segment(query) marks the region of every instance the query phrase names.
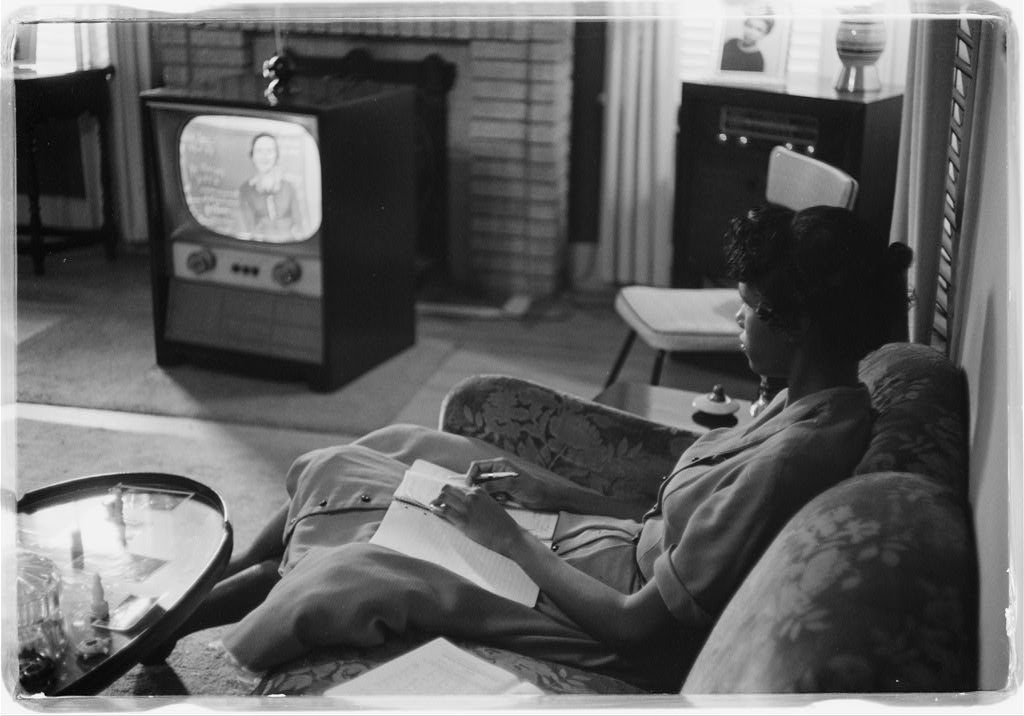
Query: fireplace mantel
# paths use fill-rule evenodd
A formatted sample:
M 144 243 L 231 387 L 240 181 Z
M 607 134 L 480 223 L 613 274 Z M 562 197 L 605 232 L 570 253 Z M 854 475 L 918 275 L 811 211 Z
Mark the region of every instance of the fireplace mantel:
M 256 72 L 281 44 L 305 56 L 339 56 L 361 47 L 380 59 L 418 60 L 435 53 L 456 66 L 456 81 L 449 94 L 449 272 L 456 281 L 470 287 L 510 294 L 549 295 L 561 287 L 566 252 L 572 80 L 573 22 L 566 20 L 351 21 L 277 24 L 268 22 L 162 23 L 153 26 L 153 42 L 164 85 L 181 86 L 241 72 Z

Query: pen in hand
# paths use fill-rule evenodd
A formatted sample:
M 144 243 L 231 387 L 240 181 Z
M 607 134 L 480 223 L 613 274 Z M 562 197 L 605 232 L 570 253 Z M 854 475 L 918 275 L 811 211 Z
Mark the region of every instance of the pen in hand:
M 519 473 L 512 471 L 497 471 L 493 472 L 482 472 L 476 475 L 471 478 L 472 483 L 476 484 L 498 479 L 517 477 Z

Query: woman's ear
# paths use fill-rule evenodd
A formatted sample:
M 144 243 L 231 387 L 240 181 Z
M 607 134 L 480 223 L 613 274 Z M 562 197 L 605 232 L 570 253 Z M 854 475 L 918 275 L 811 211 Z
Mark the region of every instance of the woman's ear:
M 813 325 L 812 321 L 808 316 L 804 315 L 800 319 L 797 325 L 786 329 L 786 341 L 794 345 L 802 343 L 806 341 L 809 333 L 812 331 Z

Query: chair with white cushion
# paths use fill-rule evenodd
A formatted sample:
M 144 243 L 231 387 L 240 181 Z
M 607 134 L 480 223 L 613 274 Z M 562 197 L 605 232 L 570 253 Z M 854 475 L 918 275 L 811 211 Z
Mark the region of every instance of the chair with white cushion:
M 605 383 L 606 388 L 615 382 L 638 336 L 657 352 L 650 382 L 655 385 L 659 383 L 665 357 L 668 352 L 739 352 L 738 331 L 735 315 L 740 305 L 736 288 L 668 288 L 634 285 L 620 288 L 615 301 L 615 310 L 629 327 L 629 332 Z M 859 183 L 845 172 L 814 158 L 780 146 L 772 149 L 769 159 L 766 193 L 766 201 L 798 211 L 815 205 L 827 205 L 853 209 Z

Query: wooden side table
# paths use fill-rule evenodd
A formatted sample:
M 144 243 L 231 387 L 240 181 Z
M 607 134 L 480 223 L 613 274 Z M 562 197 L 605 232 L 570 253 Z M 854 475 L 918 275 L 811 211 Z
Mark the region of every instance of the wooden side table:
M 730 416 L 719 417 L 697 412 L 692 405 L 694 399 L 703 393 L 640 383 L 617 382 L 605 389 L 595 398 L 596 402 L 640 415 L 653 421 L 682 428 L 695 433 L 703 433 L 715 428 L 748 425 L 753 419 L 750 413 L 751 402 L 730 396 L 739 405 L 739 409 Z
M 112 66 L 55 74 L 42 73 L 30 68 L 14 68 L 17 155 L 24 168 L 24 176 L 27 186 L 23 188 L 29 199 L 30 213 L 28 225 L 19 223 L 17 232 L 29 234 L 29 241 L 18 245 L 19 253 L 30 253 L 36 275 L 44 274 L 44 260 L 47 253 L 102 242 L 108 259 L 115 258 L 117 238 L 114 223 L 108 128 L 110 113 L 109 82 L 115 72 Z M 39 129 L 54 119 L 76 119 L 83 115 L 91 115 L 96 118 L 99 128 L 101 186 L 103 209 L 101 226 L 97 228 L 75 228 L 47 225 L 41 216 L 39 175 L 43 169 L 38 164 Z M 47 237 L 54 237 L 57 241 L 47 241 Z

